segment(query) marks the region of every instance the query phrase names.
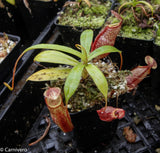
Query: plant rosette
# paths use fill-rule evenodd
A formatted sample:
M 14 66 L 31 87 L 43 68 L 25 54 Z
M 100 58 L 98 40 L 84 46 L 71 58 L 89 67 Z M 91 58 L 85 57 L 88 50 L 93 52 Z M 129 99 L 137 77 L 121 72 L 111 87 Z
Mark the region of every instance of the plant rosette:
M 146 75 L 150 73 L 150 68 L 156 68 L 156 62 L 150 57 L 146 57 L 145 61 L 149 66 L 139 66 L 132 71 L 126 70 L 119 70 L 117 66 L 108 58 L 107 61 L 99 60 L 95 62 L 91 61 L 102 54 L 111 53 L 120 53 L 122 52 L 112 46 L 102 46 L 89 53 L 93 36 L 93 30 L 85 30 L 81 35 L 81 45 L 76 45 L 78 49 L 81 49 L 82 53 L 68 47 L 63 46 L 59 45 L 49 44 L 41 44 L 29 47 L 20 55 L 14 67 L 16 67 L 19 60 L 27 51 L 35 49 L 41 49 L 45 48 L 48 49 L 38 54 L 34 59 L 34 61 L 41 62 L 54 63 L 70 65 L 65 67 L 59 66 L 59 67 L 43 69 L 31 75 L 27 80 L 34 81 L 51 81 L 52 86 L 57 86 L 56 88 L 48 89 L 47 88 L 48 94 L 44 94 L 47 99 L 47 103 L 49 107 L 52 103 L 53 99 L 54 103 L 53 109 L 61 105 L 62 101 L 64 100 L 67 107 L 73 112 L 78 112 L 85 109 L 90 108 L 97 104 L 106 106 L 102 109 L 107 109 L 106 116 L 100 115 L 102 120 L 109 122 L 117 118 L 121 117 L 114 114 L 114 113 L 120 109 L 111 109 L 107 104 L 107 98 L 113 98 L 132 90 L 136 87 L 138 83 L 142 81 Z M 60 52 L 66 52 L 74 55 L 81 58 L 81 62 L 72 57 Z M 11 88 L 7 83 L 3 83 L 11 90 L 13 90 L 14 84 L 14 77 L 13 79 Z M 77 96 L 74 103 L 72 99 L 74 94 Z M 61 91 L 60 88 L 64 88 L 64 95 Z M 83 100 L 84 97 L 87 100 Z M 99 114 L 102 111 L 98 111 Z M 89 101 L 89 103 L 85 102 Z M 110 114 L 112 112 L 113 114 Z
M 63 132 L 70 132 L 74 130 L 74 133 L 78 148 L 82 150 L 87 147 L 91 148 L 90 147 L 100 142 L 105 139 L 111 140 L 116 129 L 117 121 L 112 120 L 124 118 L 125 113 L 124 109 L 117 108 L 114 102 L 115 107 L 107 106 L 107 97 L 115 97 L 122 92 L 127 92 L 127 83 L 125 78 L 129 73 L 129 71 L 118 71 L 117 67 L 108 59 L 107 61 L 100 61 L 93 64 L 92 59 L 102 54 L 115 52 L 122 53 L 114 47 L 110 46 L 103 46 L 96 49 L 92 52 L 90 52 L 91 45 L 93 37 L 93 30 L 85 30 L 81 35 L 81 45 L 76 45 L 81 52 L 65 46 L 57 45 L 41 44 L 30 47 L 25 52 L 32 49 L 45 48 L 49 51 L 42 52 L 36 56 L 34 60 L 38 62 L 49 62 L 60 64 L 65 64 L 70 66 L 64 67 L 60 66 L 58 67 L 40 70 L 29 77 L 28 80 L 33 81 L 48 81 L 52 80 L 49 89 L 46 90 L 44 94 L 45 100 L 53 121 L 60 127 Z M 68 55 L 63 53 L 63 51 L 74 55 L 81 59 L 80 61 Z M 95 106 L 99 106 L 97 108 L 105 107 L 108 111 L 102 110 L 96 111 Z M 81 124 L 83 119 L 83 123 L 81 126 L 77 126 L 77 118 Z M 84 117 L 86 111 L 84 110 L 89 110 L 86 117 Z M 113 132 L 106 132 L 104 137 L 104 135 L 106 129 Z M 72 113 L 70 118 L 68 110 Z M 76 112 L 81 114 L 83 116 L 75 114 Z M 96 136 L 100 137 L 96 139 L 92 139 Z M 87 144 L 90 139 L 91 144 L 89 145 Z M 103 111 L 106 117 L 102 116 Z M 79 129 L 82 136 L 79 135 Z M 106 76 L 109 80 L 107 82 Z M 87 135 L 83 134 L 87 132 Z M 62 51 L 57 51 L 60 49 Z M 94 114 L 93 116 L 89 114 Z M 114 81 L 116 78 L 116 82 Z M 92 131 L 94 134 L 93 136 Z

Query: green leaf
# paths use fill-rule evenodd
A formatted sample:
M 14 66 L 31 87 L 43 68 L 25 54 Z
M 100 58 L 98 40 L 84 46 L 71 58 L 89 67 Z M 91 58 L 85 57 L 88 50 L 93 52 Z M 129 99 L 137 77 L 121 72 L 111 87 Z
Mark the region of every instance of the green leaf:
M 90 64 L 85 67 L 90 76 L 91 76 L 97 87 L 104 96 L 106 100 L 107 99 L 108 91 L 108 84 L 106 79 L 104 75 L 95 65 L 91 64 Z
M 78 87 L 79 84 L 81 79 L 82 72 L 84 68 L 84 65 L 80 63 L 81 64 L 79 64 L 72 69 L 67 78 L 65 84 L 64 89 L 66 104 L 67 105 L 70 98 L 75 92 Z
M 87 52 L 87 54 L 89 54 L 91 46 L 93 39 L 93 31 L 91 30 L 84 30 L 86 31 L 82 32 L 80 39 L 80 43 L 82 47 L 83 46 Z
M 12 5 L 15 5 L 15 0 L 5 0 Z
M 127 7 L 128 5 L 132 5 L 133 2 L 126 2 L 124 3 L 119 7 L 118 12 L 120 15 L 121 10 L 124 6 Z
M 58 68 L 53 68 L 45 69 L 38 71 L 31 75 L 27 80 L 28 82 L 28 80 L 31 81 L 48 81 L 52 80 L 63 79 L 67 77 L 71 69 L 67 68 L 63 68 L 57 67 Z
M 65 64 L 74 66 L 78 64 L 79 62 L 77 60 L 70 56 L 65 54 L 58 51 L 49 50 L 45 50 L 47 51 L 44 51 L 38 54 L 34 59 L 34 61 L 43 62 L 52 63 Z
M 80 58 L 82 57 L 82 54 L 76 50 L 72 49 L 72 48 L 60 45 L 52 44 L 39 44 L 32 46 L 26 49 L 24 52 L 26 52 L 30 50 L 37 49 L 48 49 L 60 51 L 64 52 L 69 53 L 76 56 Z
M 81 48 L 83 56 L 83 63 L 86 64 L 88 63 L 88 58 L 87 53 L 85 49 L 84 47 L 83 49 L 83 45 Z
M 150 9 L 152 13 L 152 17 L 153 16 L 153 12 L 154 12 L 153 8 L 151 4 L 145 1 L 139 1 L 136 3 L 140 4 L 141 3 L 147 5 Z
M 86 51 L 84 47 L 78 44 L 75 45 L 75 46 L 82 51 L 82 56 L 81 60 L 83 64 L 87 64 L 88 62 L 88 56 Z
M 121 53 L 121 51 L 116 48 L 112 46 L 102 46 L 96 49 L 92 52 L 89 54 L 89 56 L 88 61 L 89 61 L 98 56 L 106 53 L 111 53 L 116 52 Z

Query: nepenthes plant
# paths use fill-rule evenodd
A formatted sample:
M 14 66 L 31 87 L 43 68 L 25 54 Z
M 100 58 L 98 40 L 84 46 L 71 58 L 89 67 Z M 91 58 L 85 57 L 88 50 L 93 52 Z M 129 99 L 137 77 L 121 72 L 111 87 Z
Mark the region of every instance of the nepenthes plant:
M 154 10 L 151 4 L 145 1 L 133 0 L 131 0 L 131 1 L 123 3 L 118 9 L 118 13 L 123 15 L 123 13 L 129 10 L 131 10 L 133 14 L 135 20 L 139 25 L 140 27 L 144 28 L 154 26 L 152 25 L 153 21 L 151 21 L 152 16 L 153 18 Z M 150 22 L 147 21 L 151 20 L 150 21 Z
M 121 16 L 123 20 L 122 26 L 120 31 L 119 36 L 135 39 L 148 40 L 152 40 L 154 37 L 155 33 L 154 31 L 156 27 L 156 22 L 157 22 L 159 17 L 155 8 L 153 4 L 148 1 L 129 0 L 127 1 L 119 0 L 120 5 L 115 8 L 115 9 Z M 116 22 L 117 19 L 111 16 L 106 20 L 109 22 Z
M 131 71 L 125 71 L 120 70 L 122 66 L 122 55 L 121 60 L 120 69 L 112 63 L 112 62 L 108 57 L 106 62 L 104 57 L 108 56 L 109 53 L 119 53 L 121 56 L 121 51 L 114 47 L 113 46 L 117 35 L 120 29 L 122 23 L 122 19 L 117 13 L 112 11 L 115 16 L 120 19 L 119 23 L 111 25 L 107 25 L 101 30 L 99 34 L 93 43 L 93 31 L 89 29 L 82 32 L 80 39 L 80 44 L 76 44 L 77 50 L 65 46 L 54 44 L 39 44 L 32 46 L 28 48 L 20 55 L 15 64 L 13 75 L 12 86 L 10 86 L 6 83 L 3 83 L 12 91 L 14 87 L 14 75 L 19 59 L 27 52 L 34 49 L 46 49 L 37 55 L 34 59 L 34 61 L 41 62 L 61 64 L 60 66 L 51 68 L 43 69 L 31 75 L 27 80 L 34 81 L 51 81 L 51 85 L 46 90 L 44 93 L 45 101 L 47 105 L 53 120 L 61 129 L 64 132 L 68 132 L 72 131 L 74 127 L 71 120 L 68 110 L 75 111 L 81 111 L 81 110 L 93 107 L 95 104 L 99 104 L 103 107 L 97 111 L 100 119 L 107 122 L 110 122 L 115 119 L 122 119 L 125 115 L 125 111 L 119 108 L 115 108 L 111 106 L 108 106 L 108 98 L 112 98 L 118 96 L 134 89 L 150 72 L 151 68 L 156 68 L 156 63 L 154 59 L 149 56 L 145 58 L 147 66 L 139 66 Z
M 123 3 L 119 8 L 118 11 L 119 14 L 122 10 L 122 8 L 129 9 L 131 9 L 133 13 L 135 16 L 136 20 L 138 20 L 138 19 L 135 14 L 136 8 L 140 8 L 147 17 L 149 15 L 147 14 L 148 8 L 147 10 L 145 6 L 147 6 L 150 10 L 152 17 L 153 15 L 153 11 L 154 13 L 152 5 L 149 3 L 145 1 L 131 0 L 131 1 Z

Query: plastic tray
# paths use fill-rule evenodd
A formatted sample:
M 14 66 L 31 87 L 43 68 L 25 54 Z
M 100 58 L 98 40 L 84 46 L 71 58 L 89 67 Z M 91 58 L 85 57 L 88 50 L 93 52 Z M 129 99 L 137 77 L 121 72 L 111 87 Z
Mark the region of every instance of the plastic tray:
M 102 153 L 156 153 L 155 149 L 159 147 L 160 143 L 160 136 L 159 138 L 160 130 L 159 131 L 160 119 L 159 114 L 154 107 L 148 104 L 148 99 L 144 99 L 144 98 L 141 92 L 137 91 L 135 95 L 129 94 L 127 95 L 122 107 L 126 112 L 125 118 L 121 119 L 119 122 L 118 127 L 116 131 L 112 141 L 106 143 L 106 141 L 102 141 L 99 145 L 98 143 L 91 147 L 89 150 L 81 151 L 78 148 L 77 150 L 75 142 L 73 139 L 73 132 L 67 133 L 63 133 L 51 120 L 51 127 L 48 134 L 46 136 L 42 141 L 30 147 L 27 145 L 40 137 L 43 133 L 47 125 L 45 121 L 44 116 L 48 116 L 49 112 L 45 105 L 43 109 L 24 141 L 21 147 L 27 149 L 27 153 L 35 153 L 33 152 L 42 153 L 40 152 L 47 153 L 95 153 L 93 152 Z M 127 142 L 123 135 L 123 128 L 129 126 L 130 126 L 137 136 L 135 143 L 131 143 Z M 134 121 L 135 114 L 141 119 L 140 123 L 136 125 Z M 96 140 L 98 137 L 93 138 Z M 105 132 L 108 133 L 107 129 Z M 87 142 L 90 143 L 90 141 Z

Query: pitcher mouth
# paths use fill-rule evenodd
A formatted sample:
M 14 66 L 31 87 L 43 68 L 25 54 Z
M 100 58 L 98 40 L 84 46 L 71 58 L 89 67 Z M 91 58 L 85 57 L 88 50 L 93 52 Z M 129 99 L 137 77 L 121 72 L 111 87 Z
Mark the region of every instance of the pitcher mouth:
M 57 87 L 53 88 L 51 88 L 47 89 L 44 93 L 46 103 L 48 107 L 52 108 L 56 108 L 60 106 L 62 101 L 62 98 L 60 94 L 61 93 L 61 89 Z

